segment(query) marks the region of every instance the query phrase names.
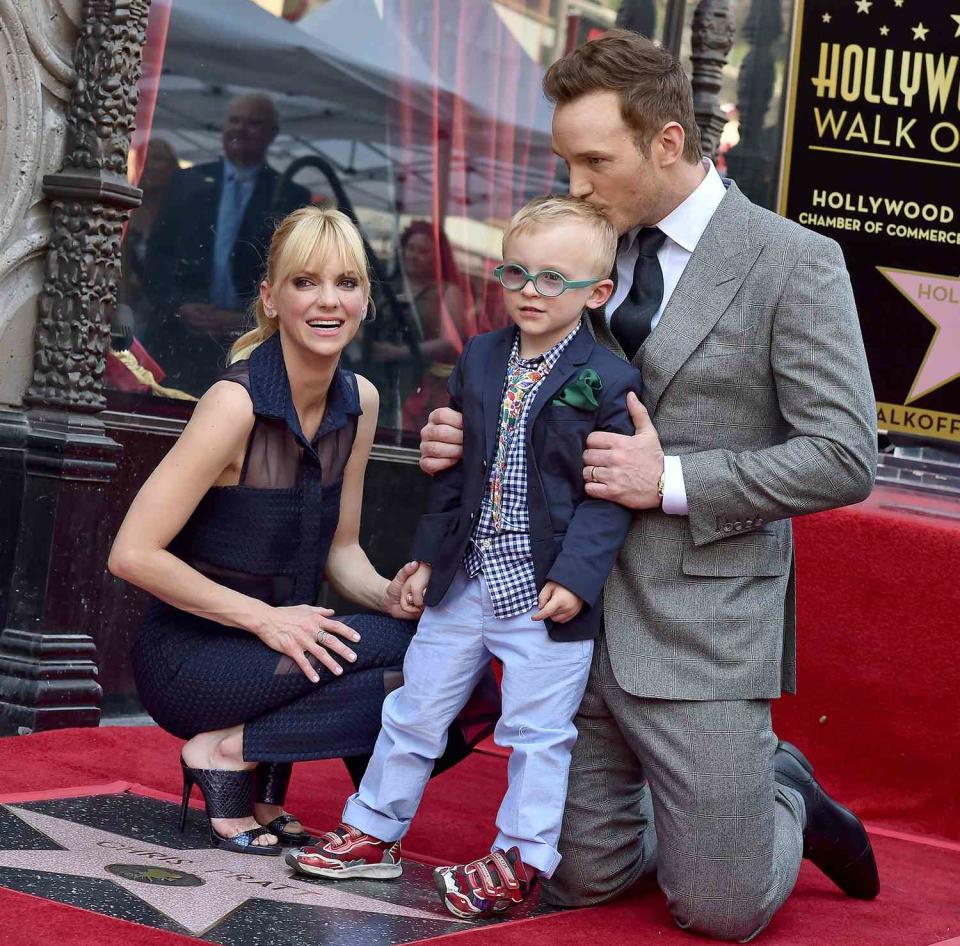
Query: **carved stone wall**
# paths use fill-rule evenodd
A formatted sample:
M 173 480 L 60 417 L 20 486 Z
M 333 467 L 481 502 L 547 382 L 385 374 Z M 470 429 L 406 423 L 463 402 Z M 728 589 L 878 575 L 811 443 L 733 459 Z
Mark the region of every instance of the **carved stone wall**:
M 111 312 L 115 304 L 121 229 L 129 209 L 138 205 L 141 193 L 126 180 L 126 158 L 133 124 L 149 0 L 0 0 L 0 285 L 0 591 L 0 735 L 75 725 L 96 725 L 100 716 L 97 640 L 103 567 L 109 542 L 107 515 L 112 498 L 108 488 L 121 450 L 98 415 L 105 403 L 101 390 Z
M 82 0 L 0 0 L 0 215 L 0 405 L 20 405 L 34 372 L 34 337 L 40 293 L 44 283 L 44 261 L 51 228 L 50 206 L 42 190 L 43 176 L 61 169 L 66 153 L 67 113 L 75 79 L 73 57 L 82 17 Z

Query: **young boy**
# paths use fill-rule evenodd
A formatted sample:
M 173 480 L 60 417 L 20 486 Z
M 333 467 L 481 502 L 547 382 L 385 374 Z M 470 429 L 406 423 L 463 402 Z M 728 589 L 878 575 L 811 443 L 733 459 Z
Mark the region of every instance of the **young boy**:
M 465 865 L 435 869 L 435 881 L 446 907 L 458 917 L 475 918 L 500 912 L 525 899 L 540 873 L 549 878 L 561 859 L 557 851 L 572 746 L 578 736 L 572 721 L 583 695 L 602 612 L 601 590 L 629 528 L 631 511 L 606 501 L 585 498 L 582 452 L 592 430 L 634 433 L 625 404 L 628 391 L 640 392 L 640 373 L 596 343 L 582 318 L 584 310 L 600 308 L 610 297 L 617 236 L 601 212 L 574 197 L 536 198 L 514 216 L 503 237 L 503 264 L 496 271 L 513 326 L 470 339 L 450 379 L 451 405 L 464 414 L 464 459 L 437 478 L 415 537 L 413 555 L 421 564 L 402 590 L 405 607 L 415 614 L 426 605 L 404 663 L 404 685 L 386 697 L 381 734 L 360 788 L 346 803 L 342 824 L 317 844 L 288 854 L 288 862 L 302 873 L 331 878 L 390 878 L 401 874 L 400 843 L 415 813 L 436 758 L 442 753 L 447 730 L 493 655 L 503 661 L 502 713 L 494 736 L 499 744 L 510 747 L 509 786 L 497 816 L 498 833 L 491 854 Z

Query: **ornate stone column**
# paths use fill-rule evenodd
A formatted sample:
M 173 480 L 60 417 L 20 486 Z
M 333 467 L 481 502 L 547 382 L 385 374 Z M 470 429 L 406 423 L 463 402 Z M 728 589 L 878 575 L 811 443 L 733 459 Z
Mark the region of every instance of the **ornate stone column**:
M 18 336 L 11 326 L 35 298 L 37 307 L 32 374 L 18 410 L 18 391 L 0 387 L 0 398 L 13 406 L 0 412 L 0 693 L 0 733 L 99 723 L 100 711 L 93 623 L 104 559 L 101 518 L 119 451 L 96 414 L 106 406 L 100 385 L 109 343 L 109 320 L 115 305 L 122 225 L 141 192 L 126 182 L 126 160 L 133 124 L 149 0 L 86 0 L 81 4 L 55 0 L 0 0 L 1 37 L 11 37 L 20 59 L 16 73 L 2 76 L 5 99 L 22 98 L 33 126 L 27 133 L 33 147 L 19 169 L 28 182 L 43 175 L 41 188 L 22 184 L 22 202 L 7 213 L 0 227 L 26 229 L 27 235 L 11 251 L 14 265 L 28 266 L 45 249 L 39 299 L 26 289 L 18 317 L 0 311 L 0 340 Z M 65 157 L 58 172 L 42 174 L 54 163 L 40 132 L 59 136 Z M 10 277 L 9 257 L 0 256 L 0 297 Z M 52 122 L 48 115 L 58 99 L 67 106 Z M 65 40 L 75 40 L 72 65 Z M 11 363 L 21 364 L 12 345 Z
M 695 114 L 700 131 L 703 155 L 714 158 L 725 119 L 718 106 L 718 96 L 721 86 L 722 71 L 733 44 L 735 28 L 730 0 L 700 0 L 693 14 L 691 45 L 692 81 Z

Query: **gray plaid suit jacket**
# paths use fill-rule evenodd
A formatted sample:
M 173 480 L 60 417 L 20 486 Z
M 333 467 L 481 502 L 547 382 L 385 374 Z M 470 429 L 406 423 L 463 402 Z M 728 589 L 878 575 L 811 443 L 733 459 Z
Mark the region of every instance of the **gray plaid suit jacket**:
M 657 325 L 633 361 L 642 370 L 644 402 L 667 454 L 680 455 L 690 515 L 669 516 L 656 509 L 637 513 L 605 590 L 605 632 L 613 669 L 621 688 L 639 697 L 691 700 L 771 698 L 795 688 L 795 626 L 792 516 L 858 502 L 869 494 L 875 474 L 877 447 L 874 397 L 849 278 L 837 243 L 755 205 L 731 184 L 691 257 Z M 602 313 L 591 320 L 598 339 L 618 351 Z

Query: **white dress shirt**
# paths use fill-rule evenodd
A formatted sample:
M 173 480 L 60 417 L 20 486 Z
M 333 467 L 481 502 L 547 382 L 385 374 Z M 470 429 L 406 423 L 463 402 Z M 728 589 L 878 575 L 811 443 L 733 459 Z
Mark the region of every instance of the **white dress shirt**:
M 699 240 L 727 191 L 711 160 L 703 159 L 706 175 L 700 184 L 687 198 L 656 225 L 667 237 L 657 254 L 663 276 L 664 290 L 662 302 L 651 320 L 651 331 L 655 328 Z M 627 233 L 621 244 L 616 261 L 617 287 L 606 308 L 608 324 L 613 314 L 629 293 L 639 252 L 636 236 L 641 228 L 637 227 Z M 664 478 L 663 511 L 673 515 L 687 515 L 688 507 L 680 458 L 675 456 L 664 456 Z

